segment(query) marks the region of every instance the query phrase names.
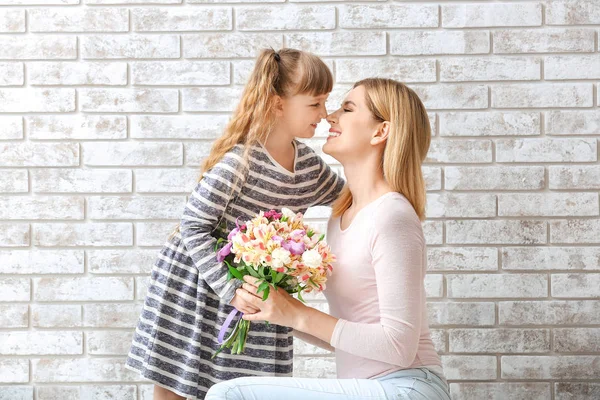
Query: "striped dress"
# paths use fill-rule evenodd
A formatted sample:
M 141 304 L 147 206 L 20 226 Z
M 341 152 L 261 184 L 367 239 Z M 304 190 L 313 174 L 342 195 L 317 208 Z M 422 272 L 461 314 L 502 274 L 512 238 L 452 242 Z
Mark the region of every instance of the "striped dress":
M 229 304 L 241 282 L 236 280 L 227 281 L 227 268 L 216 260 L 215 245 L 216 239 L 235 227 L 237 217 L 243 222 L 262 210 L 288 208 L 296 212 L 305 212 L 308 207 L 333 203 L 344 183 L 311 148 L 300 142 L 294 141 L 296 151 L 294 172 L 290 172 L 277 163 L 261 145 L 255 145 L 250 148 L 248 159 L 244 160 L 244 146 L 238 145 L 228 152 L 218 164 L 206 173 L 191 195 L 182 216 L 180 231 L 167 241 L 159 254 L 153 267 L 148 291 L 125 366 L 155 383 L 189 399 L 203 399 L 209 387 L 218 382 L 244 376 L 291 376 L 293 371 L 293 345 L 291 329 L 277 325 L 252 322 L 244 355 L 230 355 L 228 348 L 211 361 L 211 357 L 219 347 L 216 337 L 225 319 L 233 308 Z

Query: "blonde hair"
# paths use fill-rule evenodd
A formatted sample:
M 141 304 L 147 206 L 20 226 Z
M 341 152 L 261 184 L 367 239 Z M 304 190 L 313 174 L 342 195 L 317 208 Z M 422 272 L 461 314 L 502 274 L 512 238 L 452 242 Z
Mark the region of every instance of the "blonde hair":
M 378 78 L 370 78 L 356 82 L 353 88 L 361 86 L 365 88 L 367 105 L 374 118 L 379 121 L 387 121 L 391 124 L 389 134 L 382 157 L 382 169 L 387 183 L 391 186 L 393 190 L 405 196 L 411 204 L 421 220 L 425 220 L 426 189 L 421 167 L 429 148 L 431 140 L 431 130 L 428 116 L 425 107 L 415 92 L 403 84 L 395 80 Z M 338 218 L 351 206 L 353 199 L 348 186 L 346 184 L 333 206 L 333 215 Z
M 253 70 L 245 87 L 240 101 L 222 135 L 213 143 L 210 153 L 203 162 L 198 182 L 202 180 L 204 173 L 212 168 L 237 144 L 246 144 L 243 158 L 247 159 L 250 145 L 258 143 L 265 143 L 276 123 L 275 109 L 277 96 L 285 98 L 300 94 L 319 96 L 331 92 L 333 87 L 333 76 L 326 64 L 317 56 L 307 52 L 289 48 L 285 48 L 276 52 L 274 49 L 265 49 L 261 51 L 257 59 Z M 178 224 L 171 237 L 180 229 Z

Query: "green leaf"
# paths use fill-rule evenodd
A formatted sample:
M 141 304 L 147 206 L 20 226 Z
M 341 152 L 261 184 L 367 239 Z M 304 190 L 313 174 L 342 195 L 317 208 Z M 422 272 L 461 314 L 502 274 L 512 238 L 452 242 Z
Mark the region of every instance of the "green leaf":
M 298 298 L 301 302 L 305 303 L 304 299 L 303 299 L 300 291 L 298 291 L 297 294 L 298 294 Z
M 259 274 L 254 269 L 252 266 L 248 266 L 246 269 L 249 273 L 251 275 L 256 278 L 260 278 Z
M 287 275 L 284 273 L 276 273 L 276 276 L 274 280 L 274 283 L 277 284 L 282 281 L 282 279 Z
M 257 291 L 259 293 L 267 289 L 269 286 L 268 282 L 265 281 L 258 286 Z
M 270 290 L 270 286 L 268 284 L 266 288 L 264 291 L 262 300 L 265 301 L 268 299 L 269 294 Z
M 243 280 L 243 276 L 244 276 L 241 272 L 232 266 L 227 262 L 226 263 L 227 265 L 230 273 L 235 277 L 240 280 Z
M 315 232 L 311 229 L 307 232 L 307 236 L 310 238 L 312 238 L 312 236 L 313 236 Z
M 325 234 L 322 234 L 319 239 L 319 242 L 323 240 L 325 238 Z

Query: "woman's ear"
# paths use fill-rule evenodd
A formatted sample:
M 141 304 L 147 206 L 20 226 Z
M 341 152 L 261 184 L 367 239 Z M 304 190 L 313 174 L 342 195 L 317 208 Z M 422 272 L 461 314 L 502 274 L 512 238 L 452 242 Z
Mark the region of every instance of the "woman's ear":
M 371 140 L 371 144 L 373 145 L 377 145 L 386 142 L 389 136 L 390 127 L 390 123 L 388 121 L 384 121 L 378 125 L 377 129 L 373 136 Z

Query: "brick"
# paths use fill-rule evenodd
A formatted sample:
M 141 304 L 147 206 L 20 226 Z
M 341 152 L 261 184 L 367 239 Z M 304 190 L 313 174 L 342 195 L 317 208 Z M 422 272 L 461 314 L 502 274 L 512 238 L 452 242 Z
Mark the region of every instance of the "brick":
M 9 9 L 2 9 L 0 12 L 0 33 L 5 33 L 26 32 L 25 10 Z
M 183 104 L 183 111 L 190 112 L 202 111 L 205 112 L 230 112 L 234 110 L 240 100 L 242 93 L 242 87 L 226 87 L 220 88 L 204 87 L 202 88 L 186 88 L 182 90 Z
M 150 278 L 149 276 L 141 277 L 137 276 L 135 279 L 136 290 L 136 294 L 135 296 L 137 300 L 143 301 L 146 297 L 148 289 Z
M 136 244 L 139 246 L 162 246 L 166 242 L 167 238 L 173 231 L 178 224 L 174 222 L 138 222 L 136 225 Z
M 513 53 L 544 53 L 553 52 L 557 53 L 588 52 L 593 52 L 595 44 L 595 34 L 594 30 L 588 29 L 571 29 L 548 28 L 541 30 L 498 30 L 493 33 L 494 53 L 504 54 Z
M 75 102 L 75 90 L 71 89 L 22 89 L 0 89 L 0 112 L 38 112 L 42 113 L 49 112 L 68 112 L 75 111 L 76 107 Z
M 392 59 L 346 59 L 336 60 L 336 81 L 343 83 L 353 83 L 363 79 L 375 76 L 382 76 L 404 82 L 436 82 L 436 64 L 434 59 L 402 59 L 394 58 Z
M 77 38 L 73 36 L 53 35 L 33 36 L 13 35 L 4 35 L 0 37 L 0 59 L 21 60 L 49 59 L 52 60 L 73 60 L 77 58 Z
M 600 79 L 600 56 L 596 55 L 579 55 L 575 56 L 567 55 L 561 55 L 559 56 L 549 56 L 545 58 L 544 65 L 544 78 L 547 80 L 584 79 Z
M 133 243 L 133 229 L 131 223 L 88 223 L 82 224 L 64 224 L 60 223 L 44 224 L 34 224 L 33 231 L 33 245 L 46 247 L 51 246 L 131 246 Z
M 0 86 L 20 86 L 24 84 L 24 70 L 23 63 L 8 63 L 0 62 Z
M 282 5 L 236 7 L 236 13 L 237 31 L 244 31 L 283 30 L 319 30 L 334 29 L 336 26 L 336 10 L 334 6 L 327 5 L 323 6 L 319 5 L 300 5 L 288 4 Z
M 73 197 L 37 196 L 35 197 L 10 197 L 0 198 L 0 219 L 10 220 L 27 219 L 35 219 L 44 220 L 59 219 L 80 220 L 84 219 L 84 197 Z
M 600 24 L 600 4 L 593 0 L 567 0 L 548 3 L 546 9 L 546 24 L 551 25 L 573 25 Z
M 88 203 L 89 217 L 92 219 L 179 219 L 186 202 L 185 196 L 154 196 L 134 197 L 128 196 L 114 197 L 92 197 L 88 198 Z
M 425 180 L 426 186 L 426 190 L 441 190 L 441 184 L 442 178 L 441 174 L 442 170 L 440 167 L 422 167 L 423 176 Z
M 449 298 L 525 298 L 546 297 L 548 294 L 548 280 L 546 275 L 542 274 L 461 274 L 446 275 Z
M 425 238 L 428 245 L 434 245 L 443 243 L 443 222 L 439 221 L 425 221 L 422 225 Z
M 488 107 L 488 87 L 484 85 L 434 85 L 430 86 L 416 86 L 412 88 L 416 92 L 423 103 L 428 110 L 443 109 L 482 109 Z
M 184 8 L 138 8 L 132 10 L 133 26 L 133 30 L 139 32 L 161 32 L 184 31 L 206 31 L 231 30 L 233 26 L 232 23 L 232 11 L 230 7 L 213 7 L 196 9 L 192 7 Z
M 545 221 L 527 220 L 454 220 L 446 222 L 446 227 L 447 243 L 456 244 L 536 244 L 546 243 L 547 228 Z
M 30 291 L 31 293 L 30 279 L 26 278 L 0 278 L 0 302 L 9 302 L 26 301 L 30 301 Z
M 129 400 L 137 400 L 136 394 L 137 390 L 135 385 L 86 385 L 84 386 L 39 386 L 37 389 L 37 400 L 106 400 L 110 399 Z
M 498 251 L 496 248 L 474 247 L 445 247 L 441 248 L 429 248 L 427 251 L 427 263 L 429 271 L 494 271 L 498 269 Z
M 587 325 L 600 324 L 600 315 L 597 311 L 600 306 L 600 301 L 594 300 L 574 300 L 570 301 L 548 300 L 543 301 L 503 301 L 498 303 L 499 322 L 501 325 Z
M 29 383 L 29 361 L 24 359 L 0 359 L 0 383 Z M 2 398 L 2 392 L 3 388 L 0 388 L 0 398 Z
M 598 193 L 529 193 L 525 194 L 498 194 L 498 216 L 548 216 L 552 217 L 569 216 L 598 216 L 600 212 Z
M 56 355 L 83 354 L 82 332 L 37 332 L 0 332 L 0 354 L 9 355 Z
M 2 0 L 2 5 L 75 5 L 80 4 L 80 0 Z
M 427 302 L 428 318 L 430 326 L 449 325 L 486 326 L 492 326 L 495 322 L 495 306 L 493 302 L 445 302 Z
M 78 305 L 60 304 L 62 305 L 46 304 L 34 304 L 32 307 L 32 322 L 34 327 L 39 328 L 74 328 L 82 326 L 82 306 Z
M 300 357 L 294 360 L 293 371 L 294 376 L 301 376 L 309 378 L 322 379 L 335 379 L 335 358 L 331 357 Z
M 551 398 L 551 387 L 550 383 L 538 382 L 523 382 L 513 383 L 509 382 L 495 383 L 449 383 L 450 391 L 453 398 L 464 400 L 478 400 L 484 398 L 491 400 L 515 399 L 542 400 L 546 400 Z
M 370 55 L 382 55 L 386 54 L 386 36 L 385 32 L 366 31 L 362 32 L 354 31 L 346 32 L 330 32 L 308 33 L 294 33 L 286 34 L 287 42 L 287 46 L 301 50 L 308 51 L 324 56 L 347 56 Z
M 223 115 L 188 115 L 166 116 L 139 116 L 135 115 L 130 117 L 131 138 L 158 139 L 215 139 L 222 134 L 229 119 L 229 116 Z
M 449 330 L 449 334 L 450 352 L 460 353 L 541 353 L 550 351 L 550 329 L 520 329 L 453 329 Z
M 105 4 L 109 5 L 116 4 L 123 4 L 121 5 L 130 4 L 181 4 L 183 0 L 85 0 L 87 4 Z
M 549 189 L 600 189 L 600 166 L 594 165 L 587 166 L 549 166 Z
M 492 150 L 491 141 L 487 140 L 432 140 L 425 162 L 430 163 L 488 163 L 492 161 Z
M 81 38 L 82 59 L 127 59 L 131 58 L 136 59 L 171 59 L 180 57 L 180 39 L 178 35 L 154 35 L 150 36 L 134 35 L 87 35 Z
M 84 326 L 95 328 L 125 328 L 130 329 L 135 326 L 140 315 L 141 309 L 141 305 L 132 303 L 113 303 L 109 304 L 84 304 Z
M 499 81 L 522 80 L 537 80 L 541 79 L 541 58 L 511 57 L 496 57 L 492 58 L 479 57 L 459 58 L 447 58 L 439 60 L 440 66 L 440 80 L 449 82 L 464 81 Z
M 165 113 L 178 111 L 179 94 L 177 90 L 169 89 L 84 89 L 80 91 L 81 101 L 81 110 L 85 112 L 128 112 Z
M 449 380 L 488 380 L 497 378 L 497 360 L 496 356 L 479 356 L 475 355 L 471 356 L 453 355 L 443 355 L 441 359 L 445 376 Z
M 0 192 L 7 193 L 23 193 L 28 192 L 28 170 L 18 170 L 0 169 Z
M 591 399 L 596 398 L 600 396 L 600 383 L 596 383 L 564 382 L 557 382 L 554 389 L 555 395 L 555 400 L 564 400 L 576 398 L 587 399 Z
M 149 250 L 127 249 L 129 250 L 108 249 L 110 250 L 87 250 L 89 271 L 94 274 L 150 274 L 152 267 L 157 256 L 157 251 L 153 249 Z
M 546 119 L 546 134 L 551 135 L 596 135 L 600 130 L 600 111 L 560 110 L 555 111 L 550 111 L 546 112 L 545 121 Z
M 106 63 L 98 62 L 37 62 L 28 64 L 29 79 L 29 83 L 33 85 L 98 85 L 115 86 L 127 84 L 127 63 L 113 62 Z
M 34 386 L 0 386 L 0 400 L 34 400 Z
M 596 328 L 559 328 L 553 330 L 554 336 L 554 350 L 558 352 L 600 352 L 600 329 Z
M 4 140 L 23 139 L 23 118 L 20 116 L 0 116 L 0 140 Z
M 135 142 L 125 143 L 95 142 L 82 144 L 83 148 L 83 160 L 85 165 L 99 166 L 182 166 L 183 158 L 183 146 L 179 143 L 155 143 L 147 142 L 143 143 Z
M 32 359 L 33 378 L 35 382 L 43 383 L 62 382 L 127 382 L 136 381 L 140 378 L 138 374 L 126 369 L 124 365 L 126 361 L 122 358 L 63 358 L 57 359 L 44 358 L 40 359 Z
M 37 116 L 25 117 L 29 138 L 37 140 L 56 139 L 90 140 L 97 139 L 123 139 L 127 137 L 127 118 L 124 116 L 106 116 L 84 115 L 71 115 L 67 116 Z
M 596 270 L 600 269 L 600 247 L 556 247 L 506 247 L 502 249 L 502 268 L 508 270 L 525 270 L 529 269 L 536 270 Z
M 597 148 L 596 139 L 577 138 L 577 139 L 538 138 L 532 139 L 504 139 L 496 141 L 496 160 L 499 162 L 584 162 L 597 161 Z
M 34 251 L 24 250 L 0 250 L 0 258 L 4 261 L 0 266 L 0 273 L 11 274 L 75 274 L 84 273 L 84 253 L 80 250 L 38 250 Z
M 50 8 L 40 8 L 38 9 L 32 9 L 28 11 L 29 24 L 31 32 L 127 32 L 129 29 L 129 23 L 128 10 L 119 8 L 74 8 L 70 9 Z
M 29 224 L 21 224 L 11 223 L 9 224 L 0 224 L 0 246 L 7 247 L 18 247 L 29 246 L 30 240 Z
M 101 170 L 87 169 L 83 170 L 69 169 L 53 169 L 45 168 L 32 171 L 32 188 L 34 192 L 41 193 L 120 193 L 124 192 L 128 193 L 132 191 L 132 172 L 129 170 L 119 170 L 115 169 L 107 170 Z
M 439 298 L 443 297 L 444 280 L 444 276 L 441 274 L 426 274 L 424 283 L 425 289 L 425 293 L 427 298 Z
M 490 51 L 490 34 L 486 31 L 396 31 L 390 32 L 390 53 L 393 55 L 434 55 L 457 54 L 488 54 Z
M 438 6 L 434 4 L 379 4 L 375 5 L 343 5 L 340 9 L 340 27 L 349 29 L 364 28 L 438 28 L 439 15 L 438 17 Z
M 89 355 L 127 355 L 130 347 L 133 334 L 132 331 L 121 332 L 119 331 L 93 331 L 89 332 L 86 332 L 86 348 Z
M 588 298 L 598 298 L 600 295 L 600 273 L 568 273 L 566 274 L 552 274 L 551 277 L 552 297 L 557 298 Z
M 29 318 L 29 313 L 27 304 L 11 305 L 4 305 L 0 304 L 0 325 L 4 328 L 27 328 L 29 324 L 28 322 Z M 1 372 L 0 376 L 4 376 Z M 2 368 L 0 365 L 0 369 Z
M 201 58 L 199 59 L 214 58 L 253 58 L 259 55 L 259 48 L 271 48 L 278 49 L 283 47 L 283 35 L 272 33 L 260 33 L 252 34 L 233 32 L 235 33 L 215 33 L 183 35 L 183 56 L 188 59 Z
M 161 169 L 154 168 L 150 169 L 139 169 L 135 171 L 136 181 L 136 193 L 153 193 L 157 192 L 178 193 L 184 193 L 189 194 L 197 184 L 200 174 L 197 169 Z
M 230 62 L 185 62 L 138 62 L 132 63 L 132 69 L 133 83 L 136 85 L 228 85 L 230 82 Z
M 505 356 L 501 357 L 501 377 L 504 379 L 595 379 L 597 376 L 595 367 L 600 361 L 600 356 L 587 356 L 583 355 L 573 356 L 559 355 L 561 356 Z
M 536 112 L 498 112 L 461 112 L 439 113 L 440 135 L 443 136 L 520 136 L 539 135 L 541 122 L 540 113 Z
M 133 279 L 125 277 L 96 277 L 58 278 L 51 277 L 47 278 L 34 278 L 34 296 L 36 301 L 106 301 L 133 300 Z
M 591 84 L 583 83 L 554 83 L 550 85 L 521 84 L 493 87 L 491 101 L 494 108 L 541 108 L 564 107 L 589 107 L 593 105 L 593 88 Z
M 431 193 L 427 195 L 427 218 L 447 218 L 454 217 L 477 218 L 494 217 L 496 214 L 496 196 L 491 194 L 465 194 L 443 193 Z
M 488 27 L 499 27 L 542 26 L 542 9 L 541 4 L 537 3 L 520 4 L 510 3 L 498 3 L 496 4 L 446 4 L 442 6 L 442 26 L 445 28 L 465 28 Z
M 590 243 L 600 243 L 600 219 L 586 219 L 582 220 L 576 219 L 569 219 L 567 220 L 558 220 L 550 222 L 550 239 L 551 243 L 571 243 L 575 244 Z
M 434 348 L 438 353 L 442 353 L 446 352 L 447 346 L 447 342 L 446 338 L 445 331 L 441 329 L 430 329 L 430 333 Z

